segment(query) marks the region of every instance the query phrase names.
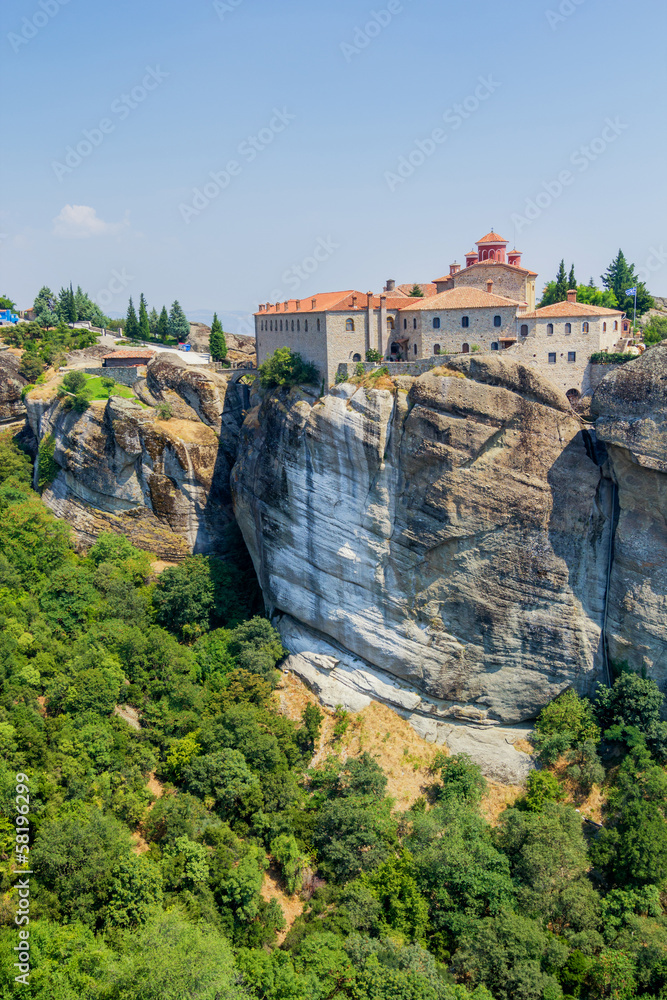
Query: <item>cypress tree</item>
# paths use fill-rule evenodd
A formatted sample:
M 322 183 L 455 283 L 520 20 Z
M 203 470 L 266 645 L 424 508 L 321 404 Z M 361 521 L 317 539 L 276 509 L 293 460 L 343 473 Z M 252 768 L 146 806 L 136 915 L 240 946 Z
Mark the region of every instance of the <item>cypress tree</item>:
M 157 324 L 156 336 L 157 340 L 163 343 L 167 340 L 169 333 L 169 317 L 165 306 L 163 306 Z
M 555 302 L 565 301 L 567 297 L 568 282 L 564 264 L 564 260 L 561 260 L 556 279 Z
M 176 299 L 172 305 L 169 317 L 169 335 L 179 342 L 183 342 L 189 337 L 190 327 L 186 317 L 178 301 Z
M 574 269 L 574 265 L 572 264 L 569 274 L 568 283 L 568 290 L 577 289 L 577 283 Z
M 127 339 L 138 339 L 140 331 L 139 330 L 139 325 L 132 298 L 130 296 L 126 320 L 125 328 L 124 332 Z
M 150 334 L 153 339 L 157 337 L 159 318 L 157 311 L 153 307 L 150 312 L 148 317 Z
M 142 292 L 140 296 L 139 317 L 139 328 L 140 338 L 145 341 L 150 339 L 150 329 L 147 306 L 146 300 L 144 295 Z
M 227 347 L 224 332 L 216 313 L 214 313 L 212 325 L 209 340 L 209 348 L 212 360 L 217 361 L 221 361 L 225 359 L 227 355 Z

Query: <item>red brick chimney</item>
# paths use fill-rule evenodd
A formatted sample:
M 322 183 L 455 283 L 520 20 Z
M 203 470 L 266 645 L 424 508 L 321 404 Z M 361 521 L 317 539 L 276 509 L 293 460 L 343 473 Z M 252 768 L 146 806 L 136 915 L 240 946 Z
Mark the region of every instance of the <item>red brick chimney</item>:
M 487 282 L 487 292 L 491 295 L 494 283 L 494 282 L 491 278 Z
M 567 301 L 573 303 L 577 303 L 577 288 L 573 289 L 568 289 L 567 294 Z

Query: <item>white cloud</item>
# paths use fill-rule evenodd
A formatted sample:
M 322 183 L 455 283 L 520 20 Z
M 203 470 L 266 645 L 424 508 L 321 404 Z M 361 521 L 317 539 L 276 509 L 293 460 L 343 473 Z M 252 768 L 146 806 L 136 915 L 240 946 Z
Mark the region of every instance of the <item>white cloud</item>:
M 115 235 L 129 226 L 129 213 L 126 212 L 124 220 L 118 223 L 109 223 L 98 217 L 95 209 L 91 206 L 67 204 L 53 220 L 54 226 L 53 235 L 64 238 L 87 238 L 93 236 Z

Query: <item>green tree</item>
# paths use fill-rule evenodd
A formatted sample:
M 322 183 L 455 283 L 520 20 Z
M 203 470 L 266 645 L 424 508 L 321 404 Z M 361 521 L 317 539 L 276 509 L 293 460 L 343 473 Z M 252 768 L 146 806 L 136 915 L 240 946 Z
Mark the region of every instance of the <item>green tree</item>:
M 403 935 L 410 941 L 422 940 L 428 924 L 428 904 L 421 894 L 415 876 L 415 865 L 411 854 L 404 850 L 400 856 L 389 859 L 372 872 L 361 874 L 360 882 L 368 888 L 380 904 L 380 931 L 386 933 L 393 930 Z
M 664 696 L 654 681 L 630 672 L 623 672 L 615 681 L 611 689 L 599 686 L 595 703 L 596 714 L 604 731 L 615 728 L 615 735 L 619 735 L 619 729 L 630 727 L 636 729 L 645 736 L 649 736 L 655 731 L 660 719 Z
M 437 791 L 438 798 L 443 801 L 453 800 L 470 805 L 478 805 L 486 788 L 487 784 L 478 765 L 474 763 L 468 754 L 463 753 L 453 756 L 446 756 L 438 754 L 434 762 L 434 767 L 439 768 L 443 784 Z
M 158 339 L 159 316 L 155 308 L 153 307 L 150 312 L 148 317 L 150 336 L 154 339 Z
M 291 834 L 281 834 L 271 842 L 271 853 L 280 866 L 288 893 L 292 894 L 300 892 L 303 886 L 303 875 L 308 866 L 309 859 L 299 847 L 295 837 Z
M 103 913 L 104 923 L 113 927 L 131 928 L 146 922 L 156 906 L 161 903 L 163 896 L 162 876 L 159 869 L 155 863 L 144 855 L 137 855 L 132 853 L 115 864 L 110 873 L 110 899 Z
M 323 714 L 319 706 L 309 702 L 305 707 L 301 715 L 302 727 L 297 733 L 297 737 L 299 744 L 305 752 L 313 752 L 319 740 L 323 718 Z
M 227 348 L 226 341 L 222 326 L 217 316 L 217 313 L 214 313 L 212 325 L 209 340 L 209 348 L 213 361 L 223 361 L 227 355 Z
M 141 293 L 138 319 L 139 333 L 139 337 L 144 341 L 148 341 L 151 335 L 149 319 L 146 300 L 144 294 Z
M 420 285 L 415 283 L 412 288 L 409 294 L 409 297 L 416 297 L 423 298 L 424 296 L 423 290 L 421 289 Z
M 619 249 L 618 254 L 601 277 L 604 287 L 614 293 L 619 306 L 627 315 L 632 316 L 634 311 L 634 296 L 629 296 L 625 293 L 632 287 L 637 287 L 637 315 L 641 316 L 654 306 L 654 300 L 647 290 L 645 283 L 638 280 L 633 264 L 628 263 L 621 249 Z
M 563 258 L 560 263 L 556 278 L 556 289 L 555 287 L 556 302 L 564 301 L 567 299 L 568 281 Z
M 635 991 L 636 987 L 635 964 L 629 956 L 619 951 L 608 950 L 602 952 L 594 959 L 588 974 L 591 1000 L 632 1000 L 636 995 Z
M 182 768 L 184 786 L 188 792 L 200 798 L 214 798 L 216 812 L 224 819 L 230 819 L 240 815 L 245 815 L 260 808 L 262 802 L 259 781 L 249 768 L 242 753 L 237 750 L 228 748 L 194 758 Z
M 35 319 L 39 326 L 43 328 L 55 327 L 58 323 L 58 316 L 56 312 L 57 299 L 51 289 L 45 286 L 40 289 L 35 299 L 33 306 L 35 313 Z
M 289 387 L 301 384 L 317 384 L 319 380 L 319 374 L 314 365 L 304 361 L 300 353 L 292 352 L 287 346 L 276 350 L 260 367 L 259 371 L 262 388 Z
M 163 343 L 167 341 L 169 334 L 169 317 L 165 306 L 163 306 L 158 320 L 156 336 L 157 340 Z
M 563 796 L 557 777 L 545 771 L 533 771 L 529 776 L 527 784 L 526 803 L 529 809 L 535 812 L 541 811 L 546 802 L 559 801 Z
M 129 302 L 124 331 L 125 337 L 131 340 L 139 339 L 140 333 L 139 324 L 131 296 Z
M 19 373 L 30 383 L 34 383 L 45 370 L 45 366 L 41 359 L 36 355 L 26 351 L 22 355 L 19 367 Z
M 569 274 L 568 281 L 568 290 L 577 289 L 577 283 L 574 268 L 574 264 L 572 264 Z
M 188 339 L 190 331 L 189 323 L 178 301 L 174 300 L 169 315 L 169 320 L 168 331 L 170 336 L 179 342 L 183 342 Z
M 58 297 L 58 301 L 56 309 L 59 319 L 66 324 L 71 324 L 77 321 L 77 313 L 75 297 L 71 283 L 69 288 L 61 288 Z
M 667 339 L 667 316 L 662 316 L 652 315 L 648 323 L 643 328 L 643 339 L 646 344 L 655 344 Z
M 541 710 L 536 723 L 532 740 L 543 762 L 552 763 L 562 754 L 569 750 L 578 748 L 588 741 L 598 744 L 601 735 L 600 729 L 595 720 L 594 712 L 588 699 L 583 699 L 572 689 L 568 689 Z
M 156 612 L 156 620 L 165 627 L 183 636 L 196 637 L 209 630 L 211 614 L 214 606 L 214 586 L 208 559 L 200 554 L 185 559 L 176 566 L 168 567 L 159 577 L 153 596 L 153 602 Z
M 5 310 L 10 310 L 14 312 L 16 311 L 17 307 L 11 298 L 6 295 L 0 295 L 0 309 Z

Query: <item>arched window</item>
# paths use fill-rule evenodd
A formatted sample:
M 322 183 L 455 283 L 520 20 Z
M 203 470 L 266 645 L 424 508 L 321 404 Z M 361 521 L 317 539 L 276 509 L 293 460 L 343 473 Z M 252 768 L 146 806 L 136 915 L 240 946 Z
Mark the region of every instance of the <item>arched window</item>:
M 492 342 L 490 346 L 491 346 L 491 350 L 499 350 L 499 343 L 497 342 Z
M 397 342 L 392 342 L 390 349 L 390 354 L 393 356 L 398 356 L 400 353 L 400 346 Z
M 352 358 L 353 362 L 360 362 L 361 360 L 361 356 L 357 353 L 355 353 Z
M 296 322 L 297 330 L 298 331 L 300 331 L 300 321 L 298 318 Z
M 321 323 L 320 318 L 317 318 L 317 331 L 319 332 L 321 328 Z
M 440 344 L 434 344 L 433 351 L 434 355 L 439 355 L 441 352 L 441 348 Z
M 441 325 L 441 321 L 439 317 L 434 317 L 433 320 L 433 328 L 436 329 L 440 329 Z
M 618 321 L 615 321 L 614 324 L 614 331 L 617 331 L 618 329 Z
M 304 331 L 307 332 L 308 332 L 308 320 L 305 320 L 304 323 Z
M 498 328 L 501 327 L 502 323 L 502 318 L 500 315 L 496 315 L 495 317 L 494 315 L 494 327 Z
M 585 333 L 589 333 L 590 327 L 589 323 L 590 322 L 586 321 L 582 323 L 582 332 Z
M 416 342 L 414 345 L 414 354 L 416 357 L 418 349 Z
M 346 324 L 345 328 L 347 332 L 354 331 L 355 329 L 355 324 L 353 319 L 349 318 L 346 320 Z
M 284 321 L 280 320 L 280 332 L 282 332 L 283 328 L 283 322 Z
M 603 324 L 603 332 L 606 332 L 607 330 L 607 324 L 605 321 Z
M 414 318 L 413 319 L 413 329 L 417 329 L 417 321 L 416 317 Z
M 293 333 L 295 329 L 295 322 L 293 319 L 291 322 L 291 329 Z
M 522 324 L 520 330 L 520 335 L 525 338 L 528 334 L 528 325 L 526 324 Z
M 388 317 L 387 320 L 387 329 L 393 331 L 395 328 L 395 323 L 393 317 Z
M 462 353 L 466 354 L 470 352 L 470 348 L 468 343 L 463 343 L 462 348 Z
M 403 323 L 403 329 L 407 329 L 407 318 L 404 318 Z
M 461 325 L 464 329 L 469 327 L 469 317 L 467 316 L 463 316 L 461 320 Z
M 570 324 L 569 322 L 565 324 L 565 334 L 571 334 L 571 322 Z
M 546 332 L 547 336 L 552 336 L 554 332 L 554 324 L 552 323 L 548 323 L 547 326 Z

